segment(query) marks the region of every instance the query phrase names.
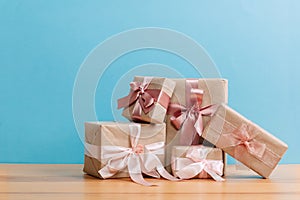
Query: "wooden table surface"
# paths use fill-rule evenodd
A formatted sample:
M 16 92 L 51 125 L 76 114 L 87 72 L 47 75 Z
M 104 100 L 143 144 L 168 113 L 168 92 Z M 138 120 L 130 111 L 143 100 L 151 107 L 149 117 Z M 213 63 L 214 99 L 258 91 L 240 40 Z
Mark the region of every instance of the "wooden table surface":
M 250 200 L 266 199 L 300 199 L 300 165 L 282 165 L 278 166 L 269 179 L 263 179 L 253 173 L 245 168 L 239 169 L 235 166 L 228 166 L 227 174 L 225 182 L 216 182 L 212 180 L 203 180 L 198 179 L 176 182 L 172 182 L 160 179 L 146 179 L 150 182 L 156 183 L 158 186 L 147 187 L 136 184 L 129 179 L 114 179 L 100 180 L 83 174 L 82 169 L 82 165 L 34 165 L 28 164 L 22 165 L 4 164 L 0 164 L 0 199 L 75 199 L 131 199 L 141 198 L 142 200 L 151 199 L 200 199 L 204 198 L 209 199 L 252 199 Z

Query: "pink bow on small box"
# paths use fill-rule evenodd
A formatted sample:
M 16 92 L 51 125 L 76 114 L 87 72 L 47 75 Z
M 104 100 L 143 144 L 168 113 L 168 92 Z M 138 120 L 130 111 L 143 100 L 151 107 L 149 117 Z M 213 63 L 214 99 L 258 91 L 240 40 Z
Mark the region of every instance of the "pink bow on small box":
M 194 147 L 189 149 L 184 158 L 175 158 L 174 162 L 175 170 L 175 175 L 179 177 L 181 179 L 190 179 L 195 177 L 198 176 L 198 178 L 206 178 L 209 176 L 208 175 L 217 181 L 225 181 L 222 177 L 224 164 L 223 164 L 222 160 L 214 160 L 206 159 L 207 155 L 208 154 L 210 149 L 204 149 L 196 146 Z
M 167 108 L 169 101 L 170 97 L 164 92 L 160 90 L 156 89 L 150 89 L 148 88 L 150 83 L 152 79 L 152 77 L 144 77 L 144 81 L 142 82 L 131 82 L 130 85 L 131 90 L 130 91 L 129 95 L 126 96 L 120 99 L 118 99 L 118 109 L 128 107 L 134 104 L 135 103 L 132 113 L 132 119 L 137 120 L 141 120 L 141 116 L 143 111 L 146 115 L 147 114 L 152 110 L 156 102 L 160 103 L 165 109 Z
M 99 170 L 99 174 L 105 179 L 113 176 L 120 171 L 126 170 L 127 169 L 132 180 L 137 183 L 146 186 L 150 186 L 153 185 L 144 180 L 142 173 L 159 179 L 160 175 L 166 179 L 174 181 L 178 180 L 167 172 L 162 164 L 156 154 L 164 154 L 164 142 L 160 142 L 149 144 L 144 146 L 138 143 L 140 137 L 140 133 L 141 129 L 140 124 L 135 124 L 130 126 L 130 134 L 131 148 L 128 148 L 120 146 L 102 146 L 101 149 L 102 154 L 102 158 L 108 160 L 107 164 L 103 168 Z
M 203 121 L 202 116 L 209 116 L 213 115 L 216 110 L 218 106 L 216 105 L 212 105 L 201 107 L 204 91 L 198 88 L 198 80 L 186 80 L 186 106 L 178 104 L 170 104 L 168 110 L 168 115 L 172 115 L 170 119 L 173 125 L 177 130 L 181 129 L 180 141 L 180 145 L 185 145 L 198 144 L 199 137 L 202 135 L 203 127 Z

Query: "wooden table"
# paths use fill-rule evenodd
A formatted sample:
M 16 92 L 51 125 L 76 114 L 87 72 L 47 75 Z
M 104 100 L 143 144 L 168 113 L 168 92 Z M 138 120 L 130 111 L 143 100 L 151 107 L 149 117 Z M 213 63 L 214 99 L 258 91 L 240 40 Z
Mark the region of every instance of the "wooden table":
M 83 174 L 82 169 L 82 165 L 24 165 L 0 164 L 0 199 L 75 199 L 135 199 L 139 198 L 143 200 L 150 199 L 213 199 L 249 199 L 253 200 L 264 199 L 264 200 L 271 199 L 300 199 L 300 165 L 280 165 L 273 173 L 270 179 L 263 179 L 253 173 L 245 168 L 239 169 L 235 166 L 229 166 L 227 171 L 226 182 L 216 182 L 212 180 L 202 180 L 196 179 L 177 182 L 172 182 L 164 180 L 146 179 L 151 182 L 157 183 L 157 186 L 147 187 L 138 185 L 127 179 L 114 179 L 100 180 Z

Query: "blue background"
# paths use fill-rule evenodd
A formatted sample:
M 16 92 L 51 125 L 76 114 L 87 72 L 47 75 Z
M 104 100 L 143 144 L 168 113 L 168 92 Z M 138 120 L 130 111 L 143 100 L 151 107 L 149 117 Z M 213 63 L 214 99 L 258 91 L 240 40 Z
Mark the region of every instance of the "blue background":
M 174 3 L 174 1 L 95 1 L 64 0 L 44 1 L 30 0 L 24 1 L 0 0 L 0 96 L 0 162 L 17 163 L 83 163 L 83 147 L 74 125 L 72 113 L 72 91 L 77 72 L 84 59 L 93 48 L 110 36 L 126 30 L 141 27 L 162 27 L 176 30 L 190 36 L 205 48 L 216 64 L 222 76 L 229 80 L 229 104 L 245 116 L 256 122 L 287 143 L 290 148 L 280 163 L 300 163 L 299 150 L 299 131 L 300 95 L 299 91 L 300 53 L 300 1 L 257 0 L 253 1 L 240 0 L 232 1 L 182 1 Z M 153 50 L 145 50 L 132 53 L 117 60 L 104 76 L 111 77 L 123 66 L 135 66 L 151 62 L 160 63 L 174 67 L 184 75 L 195 77 L 194 72 L 187 62 L 171 54 Z M 96 104 L 97 114 L 100 120 L 112 120 L 112 115 L 108 107 Z M 118 78 L 106 78 L 107 82 L 99 84 L 98 91 L 107 84 L 114 84 Z M 110 102 L 110 96 L 103 97 L 106 103 Z M 96 93 L 96 100 L 100 96 Z

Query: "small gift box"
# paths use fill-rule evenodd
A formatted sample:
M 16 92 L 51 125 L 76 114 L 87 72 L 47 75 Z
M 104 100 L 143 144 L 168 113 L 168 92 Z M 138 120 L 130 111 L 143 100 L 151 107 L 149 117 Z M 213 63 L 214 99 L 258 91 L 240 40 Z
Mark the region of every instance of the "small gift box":
M 164 160 L 165 130 L 165 124 L 144 124 L 128 123 L 106 122 L 87 122 L 85 125 L 85 152 L 84 167 L 83 171 L 93 176 L 105 179 L 110 178 L 130 177 L 133 181 L 146 186 L 151 185 L 143 179 L 142 173 L 157 178 L 161 176 L 170 180 L 175 180 L 175 178 L 166 171 L 163 166 Z
M 174 176 L 183 179 L 199 178 L 202 179 L 208 178 L 212 178 L 217 181 L 223 181 L 224 179 L 222 178 L 224 170 L 224 154 L 222 150 L 218 148 L 208 147 L 201 145 L 197 145 L 193 146 L 173 146 L 172 155 L 172 171 Z
M 203 144 L 203 142 L 208 146 L 214 146 L 205 141 L 200 137 L 203 129 L 216 109 L 218 104 L 223 103 L 227 103 L 228 99 L 228 82 L 224 79 L 171 79 L 177 84 L 172 95 L 167 113 L 166 123 L 167 127 L 167 138 L 166 161 L 166 165 L 170 164 L 172 148 L 175 145 L 192 145 Z M 170 171 L 170 167 L 166 168 Z
M 225 105 L 220 105 L 209 123 L 204 130 L 202 136 L 203 137 L 210 142 L 221 148 L 227 153 L 263 177 L 267 178 L 275 168 L 288 147 L 285 143 L 281 141 L 260 127 L 244 117 L 232 109 Z
M 163 123 L 165 118 L 169 102 L 173 92 L 176 83 L 171 80 L 166 78 L 152 77 L 135 77 L 133 81 L 129 84 L 131 89 L 129 95 L 118 100 L 118 109 L 124 108 L 123 112 L 123 116 L 133 121 L 140 122 Z

